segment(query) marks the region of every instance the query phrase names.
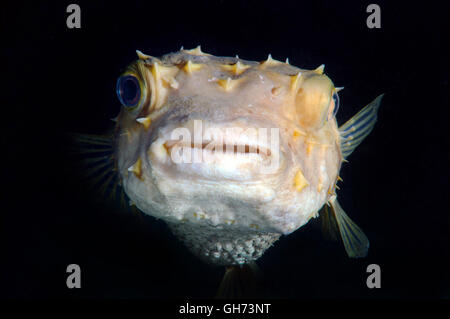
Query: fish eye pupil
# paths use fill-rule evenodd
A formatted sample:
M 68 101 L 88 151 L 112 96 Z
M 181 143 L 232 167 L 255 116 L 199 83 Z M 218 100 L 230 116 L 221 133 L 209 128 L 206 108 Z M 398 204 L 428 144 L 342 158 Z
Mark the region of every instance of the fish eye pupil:
M 139 83 L 136 77 L 129 75 L 125 76 L 119 77 L 117 84 L 116 89 L 118 97 L 120 101 L 123 105 L 127 107 L 131 107 L 136 106 L 140 99 L 140 95 L 141 95 Z

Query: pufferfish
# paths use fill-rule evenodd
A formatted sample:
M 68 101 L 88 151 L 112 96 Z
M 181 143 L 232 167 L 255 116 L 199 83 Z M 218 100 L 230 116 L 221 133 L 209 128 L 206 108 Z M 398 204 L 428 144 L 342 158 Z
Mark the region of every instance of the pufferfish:
M 338 202 L 336 192 L 341 165 L 371 131 L 375 124 L 382 94 L 339 128 L 335 117 L 339 106 L 338 89 L 324 72 L 324 65 L 312 70 L 301 69 L 289 64 L 275 60 L 269 55 L 267 60 L 260 62 L 247 61 L 236 57 L 217 57 L 203 52 L 198 48 L 190 50 L 182 50 L 156 58 L 137 51 L 138 59 L 129 65 L 118 79 L 116 87 L 118 98 L 122 105 L 112 138 L 79 135 L 79 141 L 92 145 L 94 151 L 111 149 L 113 155 L 99 158 L 98 162 L 104 171 L 113 172 L 103 183 L 114 190 L 119 184 L 131 203 L 144 213 L 165 221 L 176 236 L 197 256 L 209 263 L 227 266 L 245 265 L 254 262 L 283 235 L 292 233 L 317 216 L 320 209 L 326 207 L 334 218 L 347 254 L 351 257 L 365 257 L 368 251 L 369 241 L 362 231 L 346 214 Z

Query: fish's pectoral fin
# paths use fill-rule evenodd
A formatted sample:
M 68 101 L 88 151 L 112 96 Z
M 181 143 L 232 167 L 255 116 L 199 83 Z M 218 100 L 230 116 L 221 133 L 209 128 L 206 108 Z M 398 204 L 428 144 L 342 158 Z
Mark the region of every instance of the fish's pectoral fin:
M 130 208 L 126 200 L 126 196 L 120 184 L 119 177 L 115 169 L 113 138 L 112 134 L 110 135 L 92 135 L 73 133 L 69 133 L 68 136 L 70 143 L 68 142 L 71 158 L 80 171 L 81 182 L 85 183 L 86 186 L 95 193 L 100 195 L 101 198 L 106 201 L 117 202 L 122 210 Z
M 384 94 L 381 94 L 370 103 L 361 110 L 349 120 L 341 126 L 339 127 L 339 131 L 341 138 L 341 151 L 344 158 L 347 158 L 356 148 L 369 134 L 372 130 L 374 126 L 377 119 L 377 114 L 380 104 L 382 98 Z
M 347 253 L 350 258 L 357 258 L 366 257 L 368 252 L 369 246 L 369 240 L 363 232 L 347 215 L 338 202 L 336 198 L 333 198 L 330 202 L 339 230 L 345 249 Z
M 321 222 L 321 226 L 322 232 L 325 238 L 331 241 L 335 241 L 335 242 L 339 241 L 339 228 L 333 213 L 332 208 L 325 204 L 319 214 Z

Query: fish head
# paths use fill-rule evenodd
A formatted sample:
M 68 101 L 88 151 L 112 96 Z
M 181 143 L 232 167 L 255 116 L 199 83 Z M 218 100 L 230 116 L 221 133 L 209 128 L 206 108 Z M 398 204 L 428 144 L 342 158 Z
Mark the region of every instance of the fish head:
M 256 258 L 281 235 L 293 232 L 314 216 L 332 194 L 341 162 L 338 130 L 334 112 L 337 108 L 336 89 L 321 67 L 315 70 L 303 70 L 270 58 L 263 62 L 248 61 L 237 58 L 216 57 L 197 50 L 184 50 L 156 58 L 139 53 L 139 60 L 131 64 L 117 81 L 117 93 L 123 106 L 117 121 L 115 145 L 116 166 L 125 191 L 132 202 L 143 212 L 165 220 L 196 253 L 213 262 L 226 264 L 243 263 Z M 248 242 L 252 242 L 250 253 L 235 253 Z M 226 250 L 227 243 L 233 247 Z

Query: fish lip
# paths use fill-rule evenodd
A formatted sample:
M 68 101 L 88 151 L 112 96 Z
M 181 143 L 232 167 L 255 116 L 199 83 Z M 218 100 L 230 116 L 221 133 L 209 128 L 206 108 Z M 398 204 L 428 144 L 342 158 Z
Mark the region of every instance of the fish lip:
M 163 145 L 169 153 L 175 147 L 182 147 L 196 149 L 207 150 L 211 148 L 246 154 L 253 153 L 271 157 L 274 152 L 274 145 L 271 144 L 272 133 L 268 127 L 273 126 L 271 122 L 263 123 L 253 123 L 247 120 L 245 122 L 236 120 L 217 123 L 191 119 L 176 127 L 166 127 L 159 132 L 159 141 L 163 140 Z M 187 140 L 173 139 L 174 133 L 177 129 L 184 129 L 189 136 Z M 196 131 L 195 122 L 201 122 L 200 135 Z M 268 131 L 259 131 L 260 128 L 266 129 Z M 261 139 L 261 135 L 266 135 L 265 138 Z M 278 136 L 278 149 L 279 151 L 279 135 Z M 208 132 L 209 128 L 214 130 Z M 280 130 L 280 128 L 274 128 Z
M 164 142 L 163 145 L 169 154 L 170 154 L 175 147 L 182 148 L 189 150 L 196 150 L 194 149 L 205 151 L 226 153 L 227 152 L 237 154 L 235 153 L 250 154 L 256 154 L 269 157 L 273 154 L 270 148 L 256 144 L 249 144 L 245 143 L 241 144 L 223 143 L 218 143 L 213 140 L 205 141 L 201 143 L 194 143 L 196 142 L 187 143 L 180 141 L 167 140 L 169 141 Z
M 279 164 L 283 161 L 285 154 L 279 154 L 275 161 L 274 151 L 269 147 L 256 144 L 247 144 L 236 141 L 230 150 L 230 146 L 227 153 L 227 144 L 219 144 L 218 149 L 208 149 L 209 143 L 201 143 L 198 145 L 191 143 L 186 144 L 181 141 L 173 141 L 159 138 L 149 146 L 148 153 L 148 159 L 152 168 L 161 173 L 165 172 L 172 176 L 189 179 L 194 177 L 196 180 L 215 181 L 227 180 L 228 181 L 255 182 L 260 181 L 262 176 L 267 172 L 268 168 L 273 170 L 268 173 L 279 173 L 284 167 L 284 165 L 272 165 Z M 187 152 L 191 155 L 188 162 L 183 161 L 183 157 L 179 156 L 177 161 L 173 156 L 173 152 Z M 200 152 L 200 156 L 195 159 L 194 151 Z M 275 174 L 270 176 L 276 178 Z M 151 146 L 155 144 L 154 149 Z
M 284 165 L 290 154 L 285 154 L 280 142 L 284 142 L 281 136 L 282 128 L 274 127 L 272 121 L 253 121 L 246 119 L 218 122 L 211 122 L 202 120 L 202 132 L 195 135 L 195 119 L 191 119 L 180 124 L 161 127 L 158 131 L 154 131 L 152 141 L 147 147 L 147 158 L 151 167 L 156 171 L 180 178 L 197 178 L 203 180 L 211 180 L 219 181 L 223 179 L 231 181 L 235 179 L 242 181 L 255 181 L 264 178 L 263 174 L 272 174 L 273 178 L 286 168 Z M 183 129 L 184 134 L 174 133 L 178 129 Z M 211 133 L 210 129 L 218 129 L 219 133 Z M 185 156 L 185 151 L 189 153 L 187 162 Z M 279 131 L 272 131 L 273 127 Z M 265 131 L 259 131 L 261 127 Z
M 217 143 L 213 141 L 209 141 L 200 143 L 188 143 L 181 141 L 165 140 L 167 141 L 160 142 L 164 148 L 170 159 L 170 164 L 177 166 L 182 166 L 186 164 L 198 164 L 203 163 L 207 165 L 223 165 L 226 160 L 228 164 L 243 165 L 260 165 L 271 161 L 274 153 L 270 147 L 254 144 L 240 143 L 236 141 L 236 143 Z M 181 156 L 176 157 L 173 155 L 178 153 L 176 152 L 186 152 L 189 154 L 188 161 L 184 161 L 185 158 Z

